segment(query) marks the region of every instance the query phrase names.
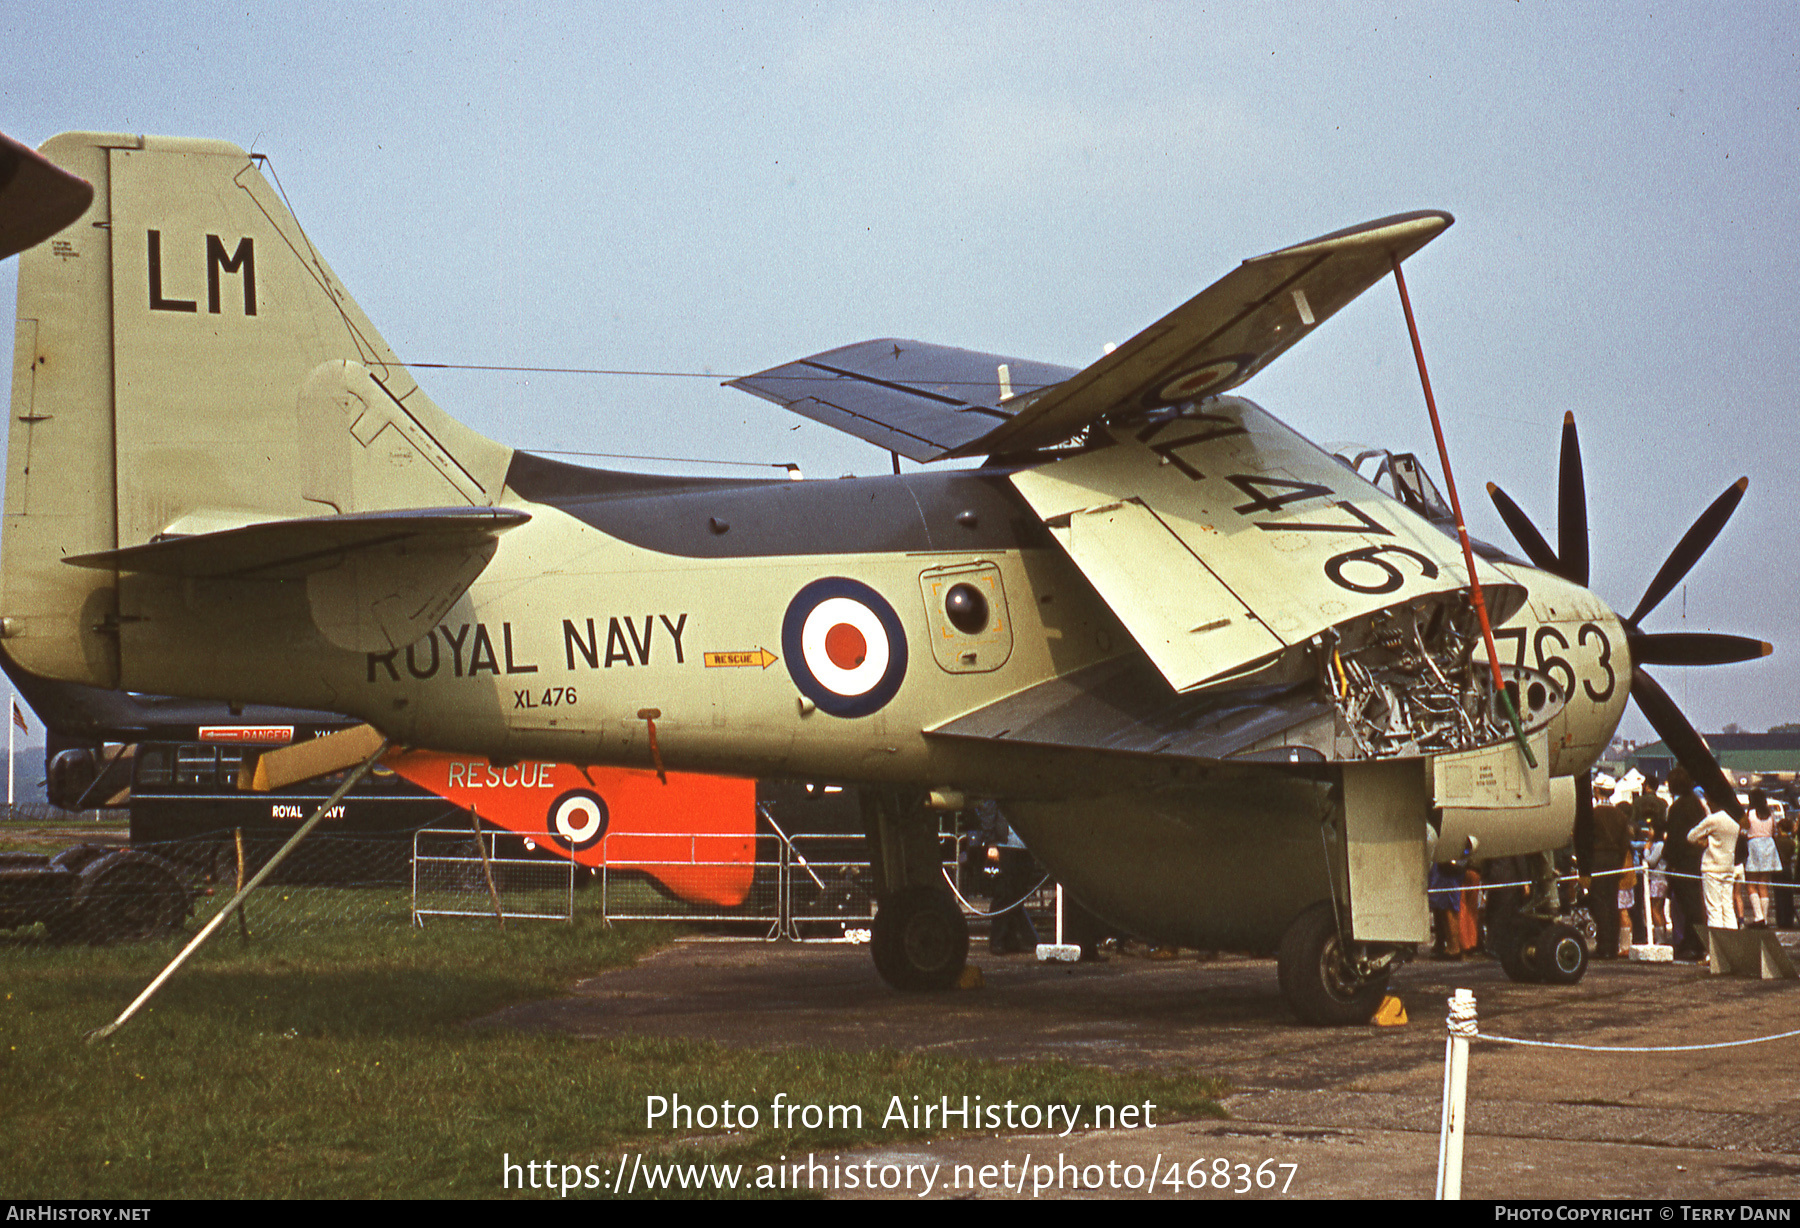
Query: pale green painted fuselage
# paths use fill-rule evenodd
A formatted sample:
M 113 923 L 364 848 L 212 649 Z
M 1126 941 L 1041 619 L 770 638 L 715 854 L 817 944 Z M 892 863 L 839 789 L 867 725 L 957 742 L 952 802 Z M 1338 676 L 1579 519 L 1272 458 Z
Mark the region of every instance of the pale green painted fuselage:
M 1452 601 L 1461 558 L 1441 532 L 1245 401 L 1202 403 L 1227 429 L 1171 456 L 1181 440 L 1124 437 L 1014 479 L 1013 470 L 798 483 L 709 483 L 562 472 L 469 431 L 429 401 L 348 296 L 246 154 L 226 144 L 70 133 L 45 151 L 97 189 L 87 217 L 22 257 L 5 504 L 3 647 L 22 667 L 52 678 L 153 693 L 326 709 L 364 718 L 401 744 L 491 756 L 893 786 L 1001 800 L 1039 856 L 1095 907 L 1149 936 L 1201 945 L 1269 945 L 1299 910 L 1330 891 L 1320 829 L 1340 806 L 1332 772 L 1158 754 L 1154 747 L 1064 746 L 933 733 L 951 721 L 1100 663 L 1145 654 L 1168 676 L 1204 679 L 1254 665 L 1249 656 L 1206 656 L 1215 626 L 1288 680 L 1332 669 L 1321 636 L 1387 603 Z M 1555 682 L 1540 735 L 1556 778 L 1586 770 L 1610 738 L 1625 704 L 1631 668 L 1618 619 L 1591 593 L 1526 566 L 1488 562 L 1483 580 L 1517 609 L 1499 630 L 1504 661 Z M 394 514 L 394 540 L 285 556 L 261 570 L 126 554 L 178 540 L 231 543 L 279 522 Z M 1462 814 L 1450 840 L 1478 833 L 1488 851 L 1552 848 L 1568 840 L 1567 785 L 1558 803 Z M 471 537 L 405 536 L 418 509 L 516 511 L 530 519 Z M 855 648 L 803 623 L 826 600 L 861 602 Z M 946 587 L 961 579 L 982 588 L 985 619 L 959 628 L 946 610 Z M 1192 619 L 1190 589 L 1204 579 L 1230 617 Z M 1113 542 L 1138 543 L 1186 572 L 1107 555 Z

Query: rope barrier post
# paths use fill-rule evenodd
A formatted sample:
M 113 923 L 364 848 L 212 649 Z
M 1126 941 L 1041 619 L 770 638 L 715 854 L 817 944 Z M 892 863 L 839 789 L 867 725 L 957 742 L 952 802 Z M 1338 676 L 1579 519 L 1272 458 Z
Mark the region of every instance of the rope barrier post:
M 1633 944 L 1629 951 L 1629 959 L 1642 962 L 1672 962 L 1673 950 L 1671 946 L 1658 940 L 1655 927 L 1655 917 L 1651 907 L 1650 892 L 1650 868 L 1647 861 L 1637 866 L 1637 879 L 1638 901 L 1646 941 L 1642 944 Z
M 1476 1001 L 1472 991 L 1459 988 L 1448 1002 L 1447 1041 L 1436 1197 L 1440 1200 L 1460 1200 L 1461 1196 L 1469 1038 L 1478 1034 Z

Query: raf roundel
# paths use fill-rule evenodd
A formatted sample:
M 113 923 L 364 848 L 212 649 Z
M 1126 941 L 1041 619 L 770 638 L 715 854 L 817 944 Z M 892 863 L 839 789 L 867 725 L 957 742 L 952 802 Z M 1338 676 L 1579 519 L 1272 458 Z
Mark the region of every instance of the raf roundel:
M 1253 360 L 1253 356 L 1246 355 L 1220 359 L 1188 371 L 1166 382 L 1154 396 L 1153 403 L 1172 404 L 1197 398 L 1220 389 L 1235 379 Z
M 869 586 L 846 578 L 833 577 L 808 583 L 790 602 L 782 626 L 783 656 L 794 682 L 804 696 L 826 713 L 841 717 L 860 717 L 879 711 L 896 695 L 906 672 L 907 652 L 904 630 L 892 606 Z
M 609 822 L 609 813 L 605 802 L 597 793 L 584 789 L 573 789 L 559 795 L 549 806 L 546 819 L 546 829 L 549 836 L 560 848 L 572 852 L 584 852 L 597 845 L 606 833 Z

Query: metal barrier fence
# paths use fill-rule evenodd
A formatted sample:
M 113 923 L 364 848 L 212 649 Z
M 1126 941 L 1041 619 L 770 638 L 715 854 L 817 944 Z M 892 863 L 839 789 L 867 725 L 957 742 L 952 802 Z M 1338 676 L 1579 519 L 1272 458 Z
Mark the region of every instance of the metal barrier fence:
M 874 883 L 864 835 L 838 832 L 785 832 L 765 806 L 748 834 L 687 833 L 605 837 L 595 867 L 579 865 L 523 835 L 484 828 L 479 840 L 470 828 L 432 828 L 383 836 L 313 833 L 242 907 L 231 929 L 244 941 L 370 925 L 419 926 L 429 917 L 642 920 L 694 923 L 756 939 L 811 942 L 867 940 L 875 912 Z M 226 829 L 164 844 L 133 844 L 116 824 L 71 849 L 68 840 L 81 834 L 66 822 L 53 831 L 16 833 L 15 851 L 0 850 L 0 955 L 54 949 L 72 942 L 104 943 L 175 938 L 204 924 L 266 861 L 279 842 L 273 833 Z M 980 882 L 965 884 L 953 857 L 957 831 L 945 828 L 946 874 L 966 895 L 985 896 Z M 1048 897 L 1040 891 L 1027 906 L 1036 916 L 1048 913 Z M 977 926 L 986 914 L 964 907 Z
M 608 835 L 602 839 L 593 873 L 600 896 L 600 910 L 607 920 L 677 920 L 712 923 L 739 922 L 774 925 L 780 913 L 780 858 L 766 847 L 772 837 L 691 833 L 665 833 L 654 835 Z
M 426 916 L 498 917 L 505 919 L 573 920 L 577 881 L 586 874 L 574 861 L 537 852 L 535 843 L 512 832 L 426 828 L 414 833 L 411 867 L 413 924 L 421 927 Z
M 875 914 L 872 880 L 861 837 L 829 833 L 786 833 L 773 829 L 748 839 L 689 832 L 629 838 L 630 853 L 616 853 L 608 837 L 601 842 L 598 864 L 590 871 L 602 914 L 607 921 L 668 920 L 714 924 L 742 923 L 761 931 L 765 939 L 841 940 L 847 932 L 869 927 Z M 470 880 L 465 861 L 461 881 Z
M 614 850 L 610 834 L 602 843 L 601 863 L 595 871 L 602 885 L 602 911 L 608 920 L 672 920 L 753 924 L 768 940 L 815 941 L 865 940 L 875 912 L 874 881 L 861 833 L 785 832 L 766 805 L 760 805 L 753 851 L 742 838 L 676 834 L 660 838 L 672 856 L 621 855 Z M 961 875 L 953 855 L 944 865 L 957 879 Z M 939 831 L 955 847 L 957 830 Z
M 854 931 L 866 931 L 874 919 L 875 903 L 873 875 L 864 851 L 864 837 L 819 833 L 797 833 L 782 844 L 783 936 L 795 941 L 830 940 L 859 936 Z
M 597 863 L 590 867 L 551 857 L 528 839 L 511 833 L 484 831 L 487 869 L 470 830 L 428 830 L 418 833 L 413 856 L 414 923 L 427 916 L 489 916 L 572 919 L 578 892 L 597 893 L 599 914 L 610 921 L 657 920 L 744 926 L 766 940 L 836 941 L 865 939 L 876 909 L 873 878 L 861 834 L 783 831 L 765 807 L 759 807 L 757 830 L 751 836 L 710 833 L 607 834 L 597 847 Z M 945 868 L 959 878 L 954 859 Z

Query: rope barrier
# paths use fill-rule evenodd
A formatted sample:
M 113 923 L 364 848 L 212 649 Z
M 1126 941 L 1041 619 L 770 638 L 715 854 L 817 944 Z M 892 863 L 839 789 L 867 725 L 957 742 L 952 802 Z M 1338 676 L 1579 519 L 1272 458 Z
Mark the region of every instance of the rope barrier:
M 1463 1159 L 1463 1135 L 1466 1119 L 1466 1082 L 1469 1040 L 1480 1039 L 1521 1046 L 1590 1052 L 1635 1053 L 1682 1053 L 1742 1047 L 1800 1036 L 1800 1029 L 1740 1040 L 1699 1044 L 1656 1046 L 1599 1045 L 1532 1040 L 1480 1032 L 1475 997 L 1469 989 L 1458 989 L 1447 1003 L 1446 1031 L 1447 1035 L 1436 1193 L 1437 1200 L 1460 1199 Z
M 1564 1042 L 1553 1042 L 1501 1036 L 1482 1032 L 1470 1033 L 1480 1039 L 1515 1045 L 1597 1052 L 1640 1053 L 1669 1052 L 1688 1052 L 1741 1047 L 1800 1036 L 1800 1029 L 1771 1035 L 1733 1041 L 1702 1044 L 1662 1046 L 1635 1046 L 1589 1045 Z
M 952 893 L 962 907 L 975 917 L 982 918 L 998 917 L 1021 907 L 1049 881 L 1051 877 L 1047 872 L 1038 883 L 1012 904 L 1004 908 L 988 912 L 980 912 L 959 891 L 947 868 L 942 868 L 941 872 Z
M 1453 891 L 1501 891 L 1508 888 L 1531 888 L 1538 885 L 1536 879 L 1518 879 L 1511 882 L 1475 882 L 1430 889 L 1435 893 L 1447 895 Z M 1643 866 L 1621 866 L 1615 870 L 1596 870 L 1588 874 L 1588 879 L 1606 879 L 1610 877 L 1623 877 L 1628 873 L 1634 877 L 1643 872 Z M 1651 873 L 1667 879 L 1691 879 L 1695 882 L 1704 882 L 1709 876 L 1704 873 L 1690 873 L 1684 870 L 1659 870 L 1652 865 Z M 1769 880 L 1769 888 L 1790 891 L 1800 888 L 1800 884 L 1780 879 Z M 1556 880 L 1561 884 L 1574 884 L 1583 878 L 1579 873 L 1559 873 Z M 1730 873 L 1719 872 L 1709 877 L 1733 877 Z
M 1519 880 L 1506 882 L 1491 882 L 1483 881 L 1473 884 L 1431 888 L 1433 892 L 1470 891 L 1483 891 L 1536 886 L 1536 880 Z M 1645 867 L 1637 866 L 1594 871 L 1586 876 L 1592 880 L 1611 876 L 1638 875 Z M 1707 875 L 1703 873 L 1691 873 L 1652 867 L 1649 873 L 1667 878 L 1681 878 L 1704 881 Z M 1573 884 L 1579 882 L 1581 876 L 1577 874 L 1557 875 L 1555 881 L 1560 884 Z M 1799 885 L 1775 879 L 1768 884 L 1773 888 L 1795 889 Z

